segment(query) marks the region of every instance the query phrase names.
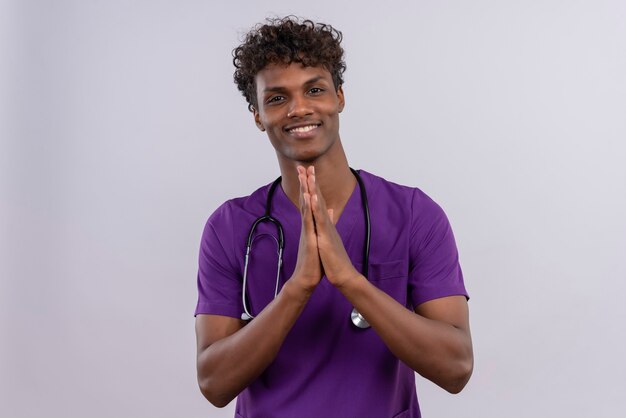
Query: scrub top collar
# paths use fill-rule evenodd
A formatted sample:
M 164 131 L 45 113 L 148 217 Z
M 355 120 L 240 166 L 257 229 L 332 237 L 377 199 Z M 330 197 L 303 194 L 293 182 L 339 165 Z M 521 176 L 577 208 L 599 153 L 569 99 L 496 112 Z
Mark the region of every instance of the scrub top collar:
M 285 226 L 285 234 L 299 239 L 301 227 L 301 219 L 299 210 L 286 194 L 280 184 L 275 191 L 272 204 L 272 216 L 274 217 Z M 335 226 L 344 243 L 353 231 L 357 217 L 365 217 L 363 209 L 359 186 L 357 182 Z M 366 191 L 368 193 L 369 178 L 363 175 L 363 170 L 357 170 L 362 177 Z M 264 199 L 265 201 L 269 190 L 268 185 Z

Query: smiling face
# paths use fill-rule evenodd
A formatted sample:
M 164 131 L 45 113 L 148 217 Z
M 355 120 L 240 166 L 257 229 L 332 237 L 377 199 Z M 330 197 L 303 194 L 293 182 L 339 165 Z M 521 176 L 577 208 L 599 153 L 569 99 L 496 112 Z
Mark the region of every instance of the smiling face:
M 339 138 L 339 114 L 344 108 L 344 99 L 341 87 L 336 90 L 330 73 L 324 67 L 306 67 L 297 62 L 286 65 L 268 65 L 255 76 L 257 91 L 257 106 L 254 110 L 255 123 L 261 130 L 266 132 L 275 149 L 281 165 L 290 161 L 311 163 L 323 157 L 332 158 L 335 153 L 343 153 Z

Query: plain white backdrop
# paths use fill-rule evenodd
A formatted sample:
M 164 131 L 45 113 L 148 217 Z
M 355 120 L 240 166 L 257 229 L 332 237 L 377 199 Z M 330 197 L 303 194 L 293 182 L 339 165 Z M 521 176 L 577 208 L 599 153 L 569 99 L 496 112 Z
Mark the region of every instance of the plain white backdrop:
M 454 230 L 469 293 L 475 355 L 475 374 L 463 393 L 453 396 L 417 376 L 418 393 L 424 417 L 614 417 L 625 411 L 626 271 L 626 2 L 620 1 L 397 1 L 372 2 L 306 1 L 12 1 L 0 3 L 0 84 L 1 92 L 0 207 L 0 417 L 233 417 L 234 402 L 222 411 L 212 407 L 201 395 L 196 385 L 194 319 L 198 244 L 205 219 L 224 200 L 249 193 L 279 175 L 274 153 L 265 135 L 258 132 L 232 80 L 231 52 L 247 29 L 268 16 L 295 14 L 332 24 L 344 32 L 347 66 L 341 136 L 351 165 L 404 184 L 420 187 L 445 208 Z

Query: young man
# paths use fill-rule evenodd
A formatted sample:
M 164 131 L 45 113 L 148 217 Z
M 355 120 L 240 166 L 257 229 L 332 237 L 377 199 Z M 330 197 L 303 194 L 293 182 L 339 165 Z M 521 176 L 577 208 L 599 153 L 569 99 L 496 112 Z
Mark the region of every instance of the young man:
M 227 201 L 212 214 L 205 227 L 201 244 L 198 279 L 199 297 L 196 312 L 198 381 L 203 395 L 219 408 L 237 397 L 237 417 L 420 417 L 413 371 L 455 394 L 468 382 L 473 366 L 467 299 L 453 235 L 443 210 L 419 189 L 396 185 L 363 170 L 351 172 L 339 136 L 339 115 L 344 107 L 342 76 L 345 67 L 340 32 L 329 26 L 289 17 L 271 21 L 254 29 L 234 52 L 235 81 L 247 100 L 257 127 L 267 135 L 276 152 L 282 178 L 246 197 Z M 265 214 L 273 219 L 263 218 L 251 232 L 251 226 Z M 253 244 L 247 256 L 247 243 Z

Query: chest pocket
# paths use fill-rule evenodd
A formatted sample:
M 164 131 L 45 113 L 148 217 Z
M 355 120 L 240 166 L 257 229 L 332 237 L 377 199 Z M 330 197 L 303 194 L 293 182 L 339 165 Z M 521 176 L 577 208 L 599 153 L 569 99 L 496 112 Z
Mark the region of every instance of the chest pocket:
M 402 305 L 407 306 L 408 288 L 408 265 L 405 260 L 393 260 L 382 262 L 370 262 L 369 269 L 368 279 L 372 284 L 392 297 Z M 360 271 L 362 271 L 362 267 L 359 263 L 354 266 Z
M 396 260 L 394 261 L 389 261 L 378 263 L 370 262 L 369 269 L 369 275 L 368 279 L 373 282 L 392 279 L 396 278 L 400 278 L 406 275 L 405 269 L 403 265 L 403 260 Z

